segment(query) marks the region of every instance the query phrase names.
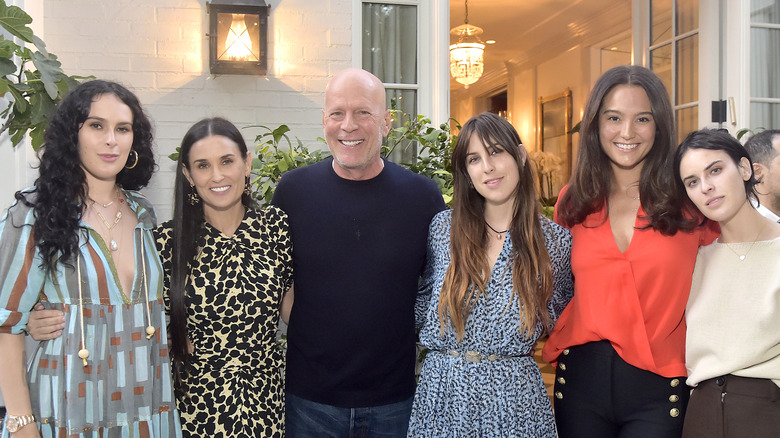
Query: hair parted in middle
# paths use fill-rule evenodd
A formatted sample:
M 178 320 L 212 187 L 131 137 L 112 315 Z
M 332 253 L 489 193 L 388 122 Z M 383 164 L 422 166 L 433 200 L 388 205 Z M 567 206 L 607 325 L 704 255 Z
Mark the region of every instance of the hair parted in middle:
M 191 186 L 183 171 L 185 167 L 189 169 L 190 152 L 194 144 L 203 139 L 212 136 L 222 136 L 231 140 L 238 146 L 241 158 L 245 161 L 248 157 L 248 149 L 245 141 L 238 128 L 228 120 L 218 117 L 199 120 L 185 134 L 181 143 L 175 179 L 172 248 L 172 268 L 169 293 L 171 322 L 170 326 L 171 342 L 169 346 L 172 358 L 174 384 L 178 395 L 186 393 L 183 380 L 189 361 L 187 341 L 187 301 L 186 294 L 191 264 L 197 255 L 199 243 L 203 233 L 205 221 L 202 202 L 192 205 L 189 201 L 189 195 L 197 189 Z M 256 204 L 251 196 L 245 191 L 242 195 L 242 204 L 247 208 L 253 208 Z
M 634 65 L 616 66 L 604 73 L 596 82 L 588 98 L 581 123 L 577 163 L 565 193 L 558 201 L 556 216 L 565 226 L 570 227 L 582 223 L 587 216 L 602 209 L 609 195 L 612 184 L 613 171 L 609 160 L 601 145 L 599 119 L 607 94 L 619 85 L 637 86 L 644 90 L 651 104 L 652 115 L 656 126 L 655 141 L 644 160 L 639 183 L 640 201 L 646 215 L 647 225 L 639 229 L 652 228 L 666 235 L 673 235 L 679 230 L 692 230 L 700 221 L 691 219 L 691 215 L 699 217 L 698 211 L 689 211 L 683 199 L 675 189 L 675 177 L 672 170 L 672 163 L 677 143 L 673 109 L 666 89 L 660 78 L 647 68 Z
M 552 266 L 546 246 L 541 217 L 537 190 L 532 168 L 520 138 L 513 126 L 506 120 L 492 113 L 483 113 L 472 118 L 463 125 L 454 148 L 452 158 L 454 191 L 451 236 L 451 262 L 446 271 L 441 291 L 438 311 L 443 335 L 448 317 L 460 342 L 464 334 L 466 318 L 479 297 L 486 294 L 486 287 L 491 271 L 486 255 L 489 236 L 485 225 L 484 208 L 484 199 L 470 184 L 471 180 L 467 168 L 467 154 L 472 136 L 476 136 L 489 150 L 503 149 L 515 159 L 519 173 L 519 182 L 514 192 L 513 213 L 509 234 L 513 245 L 510 260 L 512 264 L 513 285 L 512 296 L 518 296 L 520 313 L 519 327 L 522 332 L 533 333 L 541 326 L 542 331 L 550 330 L 551 320 L 545 308 L 553 293 Z
M 28 200 L 25 192 L 20 191 L 15 194 L 16 199 L 34 208 L 36 220 L 34 224 L 35 240 L 47 269 L 55 269 L 55 262 L 71 263 L 73 255 L 78 254 L 78 231 L 87 194 L 87 178 L 81 163 L 78 133 L 90 114 L 92 103 L 107 94 L 115 96 L 130 108 L 133 117 L 132 124 L 133 137 L 132 148 L 137 154 L 137 164 L 132 169 L 124 168 L 116 176 L 116 184 L 127 190 L 137 190 L 147 185 L 156 167 L 153 149 L 153 134 L 151 122 L 145 113 L 137 97 L 129 90 L 119 83 L 95 79 L 80 84 L 63 99 L 52 116 L 44 135 L 44 143 L 39 152 L 40 157 L 39 176 L 36 180 L 34 192 L 37 196 L 34 203 Z

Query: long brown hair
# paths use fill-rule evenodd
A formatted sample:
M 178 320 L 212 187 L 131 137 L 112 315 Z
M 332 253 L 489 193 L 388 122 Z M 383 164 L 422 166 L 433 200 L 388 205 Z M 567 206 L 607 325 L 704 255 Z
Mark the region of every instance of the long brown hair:
M 601 209 L 606 201 L 611 189 L 613 171 L 609 161 L 601 146 L 599 134 L 599 115 L 607 94 L 618 85 L 639 86 L 645 91 L 651 103 L 652 112 L 656 127 L 655 141 L 645 159 L 641 172 L 639 186 L 641 204 L 646 214 L 647 226 L 642 228 L 652 228 L 666 235 L 673 235 L 679 230 L 692 230 L 699 222 L 688 218 L 698 215 L 686 208 L 684 200 L 676 190 L 672 163 L 677 144 L 674 121 L 674 113 L 664 83 L 653 72 L 641 66 L 626 65 L 612 68 L 606 72 L 597 80 L 586 104 L 581 125 L 577 164 L 574 170 L 567 190 L 558 202 L 557 214 L 558 220 L 568 227 L 584 222 L 587 216 Z M 686 218 L 685 211 L 689 214 Z
M 549 329 L 550 319 L 545 307 L 552 296 L 552 270 L 541 223 L 537 192 L 531 167 L 519 136 L 511 124 L 504 119 L 491 113 L 484 113 L 472 118 L 463 126 L 453 151 L 452 161 L 454 178 L 454 193 L 451 234 L 451 262 L 446 272 L 440 296 L 438 311 L 443 335 L 447 318 L 451 321 L 459 342 L 463 338 L 466 318 L 480 296 L 486 295 L 486 287 L 491 271 L 486 255 L 488 238 L 484 215 L 484 198 L 471 186 L 466 163 L 470 139 L 475 134 L 489 149 L 502 148 L 515 159 L 519 172 L 519 182 L 514 193 L 514 210 L 510 230 L 512 246 L 511 260 L 513 277 L 512 299 L 516 294 L 519 301 L 520 318 L 519 325 L 522 332 L 533 333 L 541 320 L 545 330 Z

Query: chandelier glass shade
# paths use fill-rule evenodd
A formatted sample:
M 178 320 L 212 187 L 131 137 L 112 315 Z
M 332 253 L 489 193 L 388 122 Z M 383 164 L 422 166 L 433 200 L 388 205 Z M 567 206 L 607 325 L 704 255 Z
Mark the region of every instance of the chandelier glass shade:
M 450 30 L 450 34 L 457 37 L 457 43 L 450 45 L 449 49 L 450 53 L 450 72 L 453 79 L 462 84 L 467 88 L 471 84 L 475 83 L 483 74 L 484 64 L 484 58 L 483 58 L 485 46 L 477 36 L 483 32 L 481 28 L 468 24 L 468 4 L 466 0 L 466 8 L 465 23 Z

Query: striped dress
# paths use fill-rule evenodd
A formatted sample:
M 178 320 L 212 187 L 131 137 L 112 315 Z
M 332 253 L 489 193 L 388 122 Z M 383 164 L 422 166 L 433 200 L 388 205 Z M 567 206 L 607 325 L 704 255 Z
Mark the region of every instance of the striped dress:
M 29 354 L 28 377 L 32 407 L 43 437 L 77 436 L 84 437 L 181 437 L 181 429 L 172 390 L 164 309 L 162 301 L 162 271 L 152 234 L 156 219 L 150 203 L 139 192 L 123 191 L 129 205 L 140 220 L 134 231 L 134 245 L 136 272 L 131 292 L 122 291 L 109 249 L 95 230 L 81 222 L 79 258 L 82 303 L 79 307 L 79 281 L 76 268 L 59 264 L 56 272 L 45 276 L 41 266 L 42 259 L 31 237 L 34 220 L 32 209 L 18 202 L 11 207 L 0 224 L 0 332 L 19 334 L 25 328 L 31 307 L 40 299 L 48 307 L 65 312 L 65 328 L 61 337 L 40 343 L 37 349 Z M 90 353 L 86 367 L 78 356 L 82 335 L 80 308 L 83 308 L 83 328 L 86 346 Z M 150 340 L 146 336 L 147 317 L 145 283 L 148 288 L 151 324 L 158 329 Z M 2 438 L 8 437 L 8 431 L 3 429 Z M 34 194 L 28 194 L 28 199 L 34 200 Z

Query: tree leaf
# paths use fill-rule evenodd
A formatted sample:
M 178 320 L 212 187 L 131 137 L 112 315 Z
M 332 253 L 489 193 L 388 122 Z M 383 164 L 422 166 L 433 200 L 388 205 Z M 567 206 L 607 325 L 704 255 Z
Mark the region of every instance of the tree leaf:
M 57 57 L 50 56 L 48 57 L 39 52 L 34 52 L 32 58 L 33 63 L 40 73 L 40 78 L 49 97 L 53 100 L 57 99 L 58 93 L 57 83 L 63 75 L 61 68 L 60 70 L 61 63 L 55 59 Z
M 32 22 L 32 18 L 20 8 L 16 6 L 7 6 L 4 1 L 0 3 L 0 25 L 11 34 L 29 43 L 33 43 L 33 32 L 27 25 Z
M 17 69 L 16 64 L 10 59 L 4 58 L 0 58 L 0 76 L 4 77 L 4 76 L 15 73 Z
M 9 61 L 19 48 L 19 46 L 11 40 L 3 39 L 0 36 L 0 56 L 4 59 L 8 58 Z

